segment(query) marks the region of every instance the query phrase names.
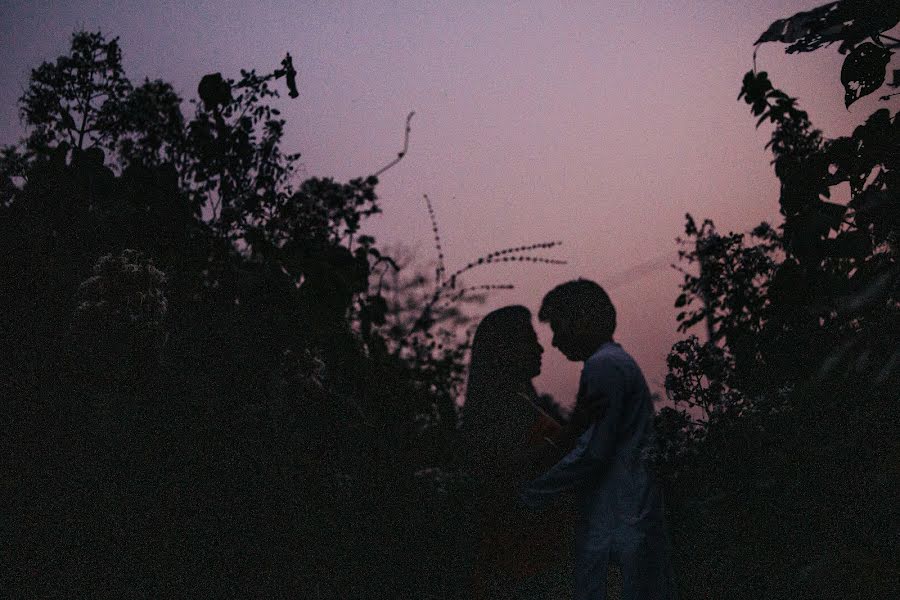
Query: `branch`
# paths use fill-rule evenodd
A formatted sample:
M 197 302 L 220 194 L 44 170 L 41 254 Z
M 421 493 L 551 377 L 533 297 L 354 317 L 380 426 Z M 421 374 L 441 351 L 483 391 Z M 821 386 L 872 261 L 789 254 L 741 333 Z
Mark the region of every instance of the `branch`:
M 399 163 L 408 151 L 409 137 L 411 129 L 410 122 L 415 113 L 414 110 L 407 115 L 404 139 L 404 145 L 402 150 L 398 154 L 396 158 L 385 166 L 372 175 L 378 177 L 385 172 Z
M 443 277 L 445 273 L 444 256 L 442 248 L 436 219 L 432 204 L 427 194 L 424 194 L 424 198 L 426 202 L 432 225 L 436 250 L 438 255 L 438 265 L 436 269 L 436 284 L 440 286 L 444 282 Z
M 443 292 L 449 289 L 456 290 L 457 279 L 466 272 L 483 265 L 490 264 L 516 262 L 528 262 L 561 265 L 567 264 L 567 261 L 527 255 L 517 256 L 508 254 L 536 249 L 551 248 L 562 244 L 562 242 L 547 242 L 531 245 L 494 251 L 471 262 L 459 269 L 447 279 L 440 283 L 436 282 L 435 288 L 430 300 L 425 305 L 411 333 L 421 330 L 427 330 L 428 322 L 431 318 L 435 307 Z M 498 285 L 496 289 L 508 289 Z
M 446 288 L 455 289 L 457 279 L 466 272 L 482 265 L 503 262 L 514 262 L 518 261 L 544 263 L 558 265 L 562 265 L 567 264 L 567 261 L 540 257 L 528 256 L 503 256 L 504 254 L 537 248 L 550 248 L 561 244 L 561 242 L 549 242 L 518 248 L 506 249 L 494 252 L 479 258 L 469 263 L 452 274 L 449 279 L 440 285 L 440 289 Z
M 86 109 L 82 117 L 82 122 L 79 134 L 77 146 L 80 151 L 83 145 L 84 138 L 86 131 L 86 127 L 88 115 Z

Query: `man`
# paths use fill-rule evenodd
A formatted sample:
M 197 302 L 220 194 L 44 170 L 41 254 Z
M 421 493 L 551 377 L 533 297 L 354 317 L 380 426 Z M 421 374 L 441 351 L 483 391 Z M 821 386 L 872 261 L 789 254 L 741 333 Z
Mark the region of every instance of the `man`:
M 606 596 L 608 563 L 612 561 L 622 567 L 624 600 L 672 599 L 674 595 L 661 493 L 645 458 L 652 440 L 653 410 L 651 396 L 641 371 L 634 360 L 613 339 L 616 323 L 615 309 L 605 291 L 593 281 L 580 279 L 557 286 L 545 296 L 538 315 L 540 322 L 548 322 L 553 332 L 553 345 L 571 361 L 584 361 L 575 411 L 576 415 L 586 410 L 595 415 L 570 452 L 549 470 L 526 486 L 520 498 L 522 503 L 534 509 L 540 508 L 562 492 L 575 489 L 579 516 L 576 532 L 575 600 L 604 600 Z M 599 413 L 589 408 L 598 404 L 605 406 Z

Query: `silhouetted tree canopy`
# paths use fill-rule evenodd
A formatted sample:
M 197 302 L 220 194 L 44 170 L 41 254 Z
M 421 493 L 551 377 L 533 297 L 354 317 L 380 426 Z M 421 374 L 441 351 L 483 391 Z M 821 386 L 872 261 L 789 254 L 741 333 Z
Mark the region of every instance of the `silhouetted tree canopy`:
M 341 182 L 319 176 L 296 181 L 297 154 L 282 150 L 285 122 L 272 105 L 283 77 L 292 98 L 300 95 L 290 54 L 272 74 L 242 71 L 236 80 L 215 72 L 199 79 L 198 100 L 184 103 L 169 84 L 159 80 L 133 85 L 124 73 L 119 43 L 99 33 L 77 32 L 68 54 L 34 69 L 19 104 L 28 135 L 0 152 L 0 232 L 6 244 L 0 267 L 3 445 L 13 486 L 4 486 L 3 502 L 10 509 L 2 588 L 22 597 L 406 597 L 455 594 L 459 584 L 443 568 L 454 534 L 453 522 L 465 507 L 466 475 L 458 470 L 454 442 L 467 345 L 459 330 L 469 319 L 458 307 L 500 286 L 464 287 L 459 276 L 478 265 L 509 259 L 549 261 L 530 252 L 553 244 L 503 250 L 474 261 L 447 279 L 442 271 L 409 287 L 384 285 L 385 274 L 401 269 L 362 229 L 366 218 L 380 212 L 376 174 Z M 378 174 L 390 169 L 407 152 L 410 113 L 403 152 Z
M 666 389 L 676 407 L 663 409 L 657 417 L 659 435 L 658 464 L 667 481 L 682 592 L 685 597 L 774 598 L 850 598 L 895 597 L 900 591 L 894 572 L 898 540 L 882 525 L 896 521 L 898 477 L 893 465 L 900 461 L 900 397 L 900 268 L 897 261 L 900 238 L 900 119 L 887 109 L 878 109 L 848 136 L 826 140 L 793 98 L 774 87 L 765 72 L 753 70 L 745 75 L 740 94 L 758 120 L 774 126 L 769 144 L 776 176 L 781 180 L 781 224 L 763 223 L 750 234 L 718 232 L 710 219 L 700 225 L 688 214 L 681 254 L 688 266 L 677 302 L 681 332 L 705 323 L 706 341 L 693 335 L 675 344 L 669 356 Z M 848 105 L 882 86 L 887 64 L 899 41 L 885 33 L 898 24 L 900 6 L 895 3 L 839 1 L 777 21 L 756 42 L 787 42 L 787 52 L 811 51 L 838 41 L 846 57 L 840 77 Z M 845 204 L 832 201 L 833 188 L 848 183 L 851 199 Z

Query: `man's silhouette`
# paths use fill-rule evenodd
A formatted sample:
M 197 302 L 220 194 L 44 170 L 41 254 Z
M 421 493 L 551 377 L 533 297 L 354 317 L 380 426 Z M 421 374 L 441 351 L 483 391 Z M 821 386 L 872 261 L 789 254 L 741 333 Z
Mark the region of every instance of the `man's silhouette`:
M 615 309 L 605 291 L 593 281 L 580 279 L 557 286 L 545 296 L 538 315 L 541 322 L 548 322 L 553 332 L 553 345 L 571 361 L 584 361 L 575 411 L 579 413 L 592 404 L 603 402 L 605 409 L 578 439 L 574 449 L 547 472 L 527 485 L 519 499 L 530 508 L 540 508 L 563 491 L 575 490 L 579 515 L 576 533 L 575 600 L 602 600 L 606 598 L 608 564 L 611 560 L 621 566 L 624 581 L 622 598 L 631 600 L 672 599 L 674 595 L 661 493 L 648 464 L 647 451 L 652 441 L 653 411 L 651 396 L 642 373 L 635 361 L 613 339 L 616 323 Z

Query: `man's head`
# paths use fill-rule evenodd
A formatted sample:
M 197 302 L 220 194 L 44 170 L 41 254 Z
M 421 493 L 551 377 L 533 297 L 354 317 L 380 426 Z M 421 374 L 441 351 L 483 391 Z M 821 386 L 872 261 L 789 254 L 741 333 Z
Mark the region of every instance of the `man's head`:
M 612 340 L 616 325 L 616 312 L 608 295 L 597 283 L 583 278 L 561 284 L 553 289 L 544 297 L 538 316 L 539 320 L 549 324 L 554 333 L 553 346 L 560 350 L 570 361 L 583 361 L 590 357 L 604 342 Z

